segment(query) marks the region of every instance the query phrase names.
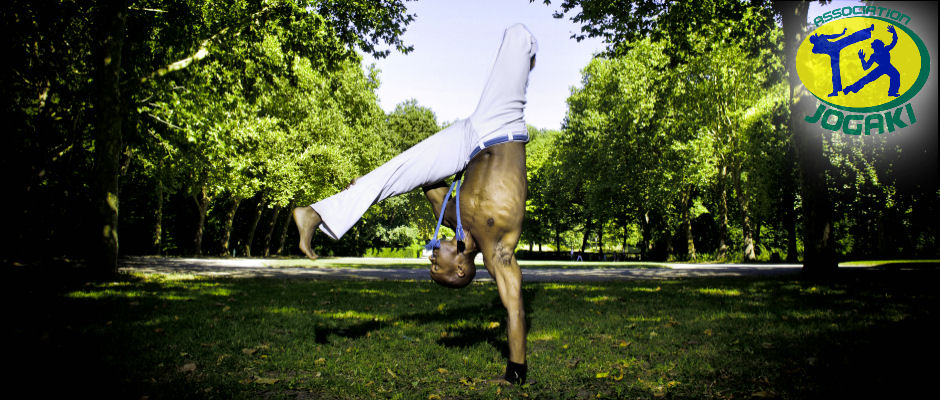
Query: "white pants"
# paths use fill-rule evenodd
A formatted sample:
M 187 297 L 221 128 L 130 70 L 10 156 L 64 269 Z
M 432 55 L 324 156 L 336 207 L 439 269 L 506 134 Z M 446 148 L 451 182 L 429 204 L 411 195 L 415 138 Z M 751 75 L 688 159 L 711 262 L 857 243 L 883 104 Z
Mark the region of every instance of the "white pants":
M 523 115 L 531 59 L 537 50 L 536 40 L 522 24 L 516 24 L 506 29 L 493 67 L 476 110 L 469 118 L 461 120 L 427 138 L 356 181 L 354 185 L 339 193 L 311 205 L 322 219 L 321 231 L 337 241 L 358 221 L 371 205 L 389 197 L 406 193 L 416 188 L 441 181 L 465 169 L 474 150 L 484 148 L 484 143 L 495 138 L 506 137 L 510 140 L 519 140 L 519 136 L 528 134 Z

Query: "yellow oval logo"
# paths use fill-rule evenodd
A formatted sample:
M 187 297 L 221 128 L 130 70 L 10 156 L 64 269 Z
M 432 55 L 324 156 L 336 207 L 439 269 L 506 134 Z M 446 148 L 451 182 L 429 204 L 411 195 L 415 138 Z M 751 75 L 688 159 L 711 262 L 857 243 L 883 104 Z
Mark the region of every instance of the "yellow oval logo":
M 918 92 L 923 85 L 929 72 L 929 61 L 924 44 L 911 30 L 888 19 L 869 17 L 853 17 L 835 20 L 818 27 L 801 43 L 796 56 L 796 65 L 800 80 L 813 95 L 831 106 L 845 110 L 864 112 L 880 111 L 901 104 Z

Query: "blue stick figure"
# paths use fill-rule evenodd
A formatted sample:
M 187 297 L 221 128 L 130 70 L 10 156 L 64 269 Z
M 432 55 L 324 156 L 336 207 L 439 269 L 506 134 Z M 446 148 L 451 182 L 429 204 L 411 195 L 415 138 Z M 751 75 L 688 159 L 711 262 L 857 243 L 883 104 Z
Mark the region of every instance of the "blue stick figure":
M 893 39 L 890 45 L 886 46 L 882 41 L 877 39 L 872 42 L 873 53 L 867 61 L 865 59 L 864 50 L 859 50 L 858 55 L 864 70 L 871 68 L 873 64 L 878 64 L 875 68 L 855 83 L 845 88 L 843 92 L 847 94 L 854 92 L 858 92 L 869 83 L 871 83 L 886 74 L 889 78 L 888 96 L 899 97 L 898 91 L 900 86 L 900 73 L 891 63 L 890 56 L 890 52 L 895 46 L 898 40 L 898 36 L 893 25 L 888 25 L 887 30 L 893 35 Z
M 874 29 L 874 24 L 871 27 L 862 29 L 840 39 L 832 42 L 828 39 L 834 39 L 846 34 L 847 29 L 844 28 L 843 32 L 839 34 L 815 34 L 808 39 L 813 45 L 812 52 L 816 54 L 825 54 L 830 56 L 832 76 L 832 82 L 833 88 L 828 97 L 837 96 L 842 89 L 840 66 L 840 54 L 841 50 L 848 46 L 871 38 L 871 34 Z

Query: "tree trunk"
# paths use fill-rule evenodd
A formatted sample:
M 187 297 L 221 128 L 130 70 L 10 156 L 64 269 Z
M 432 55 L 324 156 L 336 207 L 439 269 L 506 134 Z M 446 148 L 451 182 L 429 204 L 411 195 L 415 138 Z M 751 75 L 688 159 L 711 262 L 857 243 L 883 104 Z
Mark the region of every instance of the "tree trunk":
M 246 257 L 251 257 L 251 249 L 254 237 L 259 220 L 260 221 L 264 208 L 264 200 L 259 200 L 255 215 L 250 225 L 248 235 L 246 241 L 244 245 L 244 253 Z
M 293 202 L 285 208 L 285 220 L 282 226 L 280 236 L 278 248 L 276 252 L 277 255 L 280 255 L 284 253 L 284 248 L 287 237 L 289 227 L 291 224 L 292 216 Z
M 198 216 L 198 221 L 194 238 L 194 255 L 202 255 L 202 245 L 205 221 L 209 204 L 209 197 L 206 189 L 204 186 L 200 189 L 199 193 L 195 199 L 197 206 L 199 215 Z
M 589 235 L 592 227 L 591 221 L 589 218 L 584 229 L 584 234 L 583 234 L 581 247 L 580 249 L 581 253 L 584 253 L 587 245 Z
M 795 211 L 792 209 L 785 212 L 784 226 L 786 231 L 787 249 L 787 254 L 785 260 L 788 263 L 794 263 L 798 262 L 797 248 L 796 243 L 796 219 L 797 217 Z
M 558 227 L 556 225 L 555 230 L 555 245 L 556 251 L 561 251 L 561 246 L 560 231 Z
M 786 233 L 787 248 L 785 261 L 788 263 L 794 263 L 798 262 L 798 258 L 796 242 L 796 227 L 797 217 L 795 209 L 795 196 L 796 184 L 794 176 L 790 174 L 785 174 L 786 183 L 782 195 L 781 207 L 783 208 L 783 226 Z M 788 153 L 788 160 L 793 160 L 792 142 Z M 795 168 L 791 161 L 791 165 Z
M 741 182 L 741 170 L 737 167 L 732 168 L 732 180 L 735 187 L 736 195 L 741 212 L 742 218 L 742 233 L 744 245 L 743 257 L 745 262 L 752 262 L 756 260 L 755 248 L 753 231 L 750 220 L 749 211 L 749 202 Z
M 727 193 L 726 180 L 727 170 L 726 166 L 722 165 L 719 170 L 718 182 L 720 194 L 719 228 L 718 231 L 719 241 L 717 258 L 721 261 L 725 259 L 729 250 L 727 242 L 729 221 L 728 214 Z
M 625 256 L 629 251 L 628 246 L 627 239 L 628 241 L 628 234 L 627 225 L 625 222 L 622 224 L 623 228 L 622 248 L 622 252 L 623 252 Z
M 155 189 L 156 204 L 155 207 L 155 220 L 153 232 L 152 250 L 157 254 L 162 254 L 162 226 L 163 216 L 164 194 L 164 189 L 162 183 L 158 182 Z
M 225 256 L 229 256 L 229 250 L 234 218 L 241 202 L 241 199 L 233 198 L 233 202 L 230 208 L 226 211 L 221 242 L 221 254 Z
M 264 251 L 263 256 L 267 258 L 270 254 L 270 247 L 273 235 L 276 225 L 278 216 L 281 209 L 280 207 L 274 207 L 274 214 L 271 219 L 270 225 L 268 231 L 266 232 L 264 244 Z
M 805 37 L 805 29 L 808 6 L 808 2 L 778 2 L 774 4 L 781 13 L 785 39 L 785 59 L 790 87 L 790 114 L 789 125 L 800 171 L 804 227 L 803 235 L 804 249 L 803 272 L 808 275 L 822 275 L 834 272 L 838 266 L 834 245 L 833 230 L 832 201 L 829 197 L 826 177 L 829 161 L 824 157 L 822 145 L 822 130 L 804 122 L 804 117 L 812 115 L 815 103 L 814 97 L 802 84 L 797 73 L 795 57 L 798 47 Z
M 652 230 L 649 212 L 646 212 L 641 212 L 640 222 L 641 226 L 641 242 L 640 244 L 641 258 L 646 260 L 653 245 L 651 235 L 652 237 Z
M 604 224 L 599 222 L 598 227 L 598 248 L 602 258 L 603 258 L 604 249 L 603 232 L 604 228 Z
M 94 200 L 97 205 L 97 233 L 101 235 L 95 240 L 97 249 L 92 254 L 94 274 L 106 278 L 116 274 L 119 250 L 118 233 L 119 205 L 119 168 L 122 146 L 122 126 L 120 82 L 121 78 L 121 65 L 125 27 L 125 11 L 127 6 L 125 1 L 110 1 L 99 4 L 95 21 L 95 29 L 96 41 L 93 46 L 93 59 L 94 78 L 93 99 L 96 118 L 93 132 L 95 145 L 94 156 Z
M 687 256 L 689 261 L 693 261 L 697 258 L 691 226 L 692 189 L 691 184 L 684 193 L 683 204 L 683 228 L 687 245 Z

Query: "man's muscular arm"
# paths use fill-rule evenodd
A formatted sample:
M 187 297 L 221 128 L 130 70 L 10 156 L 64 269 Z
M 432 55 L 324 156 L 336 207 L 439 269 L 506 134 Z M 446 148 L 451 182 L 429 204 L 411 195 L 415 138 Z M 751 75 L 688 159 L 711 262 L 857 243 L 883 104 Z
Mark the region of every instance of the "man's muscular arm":
M 508 234 L 499 240 L 494 242 L 488 241 L 481 244 L 481 248 L 486 267 L 497 284 L 500 299 L 507 311 L 507 329 L 509 349 L 509 361 L 524 365 L 526 361 L 526 333 L 524 303 L 522 295 L 522 281 L 521 270 L 514 256 L 514 250 L 518 237 L 518 232 L 514 234 Z
M 439 216 L 444 199 L 450 187 L 450 185 L 443 181 L 437 183 L 422 187 L 426 197 L 432 206 L 434 216 Z M 444 219 L 441 224 L 455 230 L 456 222 L 455 197 L 452 195 L 446 207 Z

